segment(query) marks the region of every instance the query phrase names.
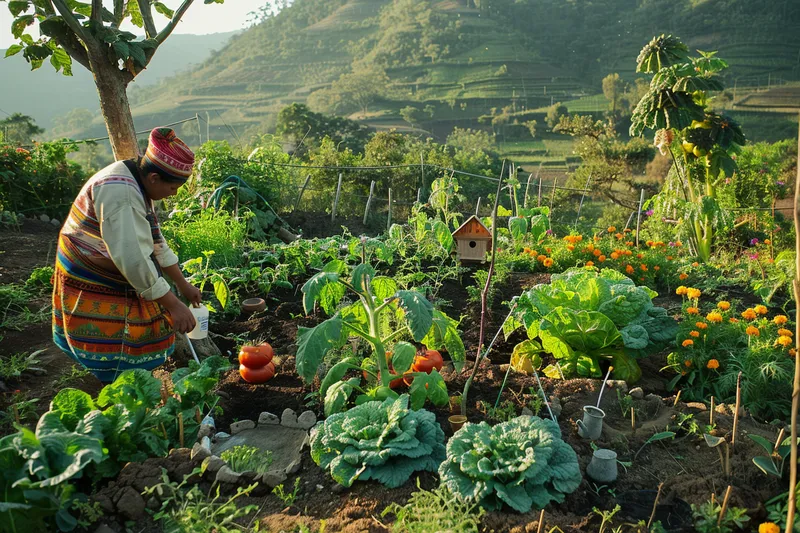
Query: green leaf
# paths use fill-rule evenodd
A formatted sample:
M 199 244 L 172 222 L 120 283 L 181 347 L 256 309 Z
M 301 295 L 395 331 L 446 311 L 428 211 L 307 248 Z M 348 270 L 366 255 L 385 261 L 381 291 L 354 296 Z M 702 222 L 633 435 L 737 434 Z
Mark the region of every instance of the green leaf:
M 124 61 L 130 56 L 130 49 L 128 43 L 124 41 L 116 40 L 118 41 L 113 42 L 112 46 L 117 57 L 118 58 Z
M 341 412 L 346 405 L 349 398 L 353 391 L 353 386 L 357 384 L 360 378 L 351 378 L 351 380 L 345 381 L 336 381 L 328 387 L 324 395 L 324 413 L 326 417 L 336 413 Z M 354 379 L 357 383 L 351 383 Z
M 83 391 L 71 388 L 66 388 L 58 392 L 51 402 L 50 406 L 50 410 L 56 413 L 63 424 L 70 431 L 74 431 L 77 424 L 83 417 L 91 411 L 97 408 L 90 395 Z
M 653 435 L 647 439 L 646 443 L 651 443 L 663 440 L 674 438 L 675 433 L 671 431 L 666 431 L 664 432 L 660 432 Z
M 140 369 L 124 371 L 113 383 L 104 387 L 97 398 L 97 405 L 101 407 L 117 404 L 121 404 L 133 411 L 143 408 L 153 408 L 161 402 L 161 392 L 162 382 L 156 378 L 148 371 Z
M 161 14 L 170 19 L 174 16 L 174 11 L 169 8 L 161 2 L 154 2 L 153 5 L 156 11 Z
M 427 393 L 429 400 L 435 405 L 441 407 L 449 404 L 449 396 L 446 384 L 439 372 L 434 368 L 428 376 Z
M 371 284 L 371 280 L 375 278 L 376 274 L 375 270 L 370 264 L 359 264 L 353 269 L 351 283 L 358 292 L 362 294 L 367 294 L 367 283 Z
M 22 0 L 13 0 L 8 2 L 8 8 L 10 12 L 13 17 L 17 17 L 21 13 L 27 11 L 30 5 L 28 1 Z
M 773 450 L 773 443 L 764 438 L 759 435 L 752 434 L 748 434 L 749 438 L 758 444 L 766 451 L 768 455 L 771 455 Z
M 760 470 L 766 474 L 775 476 L 781 478 L 781 473 L 776 467 L 774 463 L 770 457 L 761 456 L 753 457 L 753 462 Z
M 347 338 L 342 329 L 343 322 L 339 314 L 312 328 L 298 327 L 296 362 L 297 373 L 308 383 L 313 381 L 318 367 L 326 353 L 331 349 L 343 346 Z
M 350 369 L 360 369 L 355 363 L 355 358 L 349 358 L 349 357 L 334 365 L 328 372 L 322 382 L 320 388 L 320 396 L 324 398 L 326 395 L 328 388 L 337 382 L 339 382 Z
M 310 278 L 302 287 L 304 310 L 306 314 L 310 314 L 313 310 L 314 304 L 319 300 L 324 288 L 330 284 L 340 285 L 339 280 L 339 274 L 335 272 L 328 272 L 324 271 L 318 273 Z
M 221 276 L 213 280 L 213 285 L 214 293 L 221 306 L 224 311 L 227 306 L 229 295 L 229 289 L 227 284 Z
M 374 296 L 380 301 L 384 300 L 394 295 L 397 290 L 397 284 L 395 280 L 391 278 L 383 276 L 378 276 L 373 278 L 371 285 Z
M 528 374 L 532 374 L 534 370 L 538 370 L 542 363 L 541 354 L 543 350 L 542 346 L 537 342 L 533 340 L 526 340 L 514 346 L 510 361 L 511 368 L 518 372 L 522 372 Z
M 60 47 L 56 47 L 53 51 L 53 55 L 51 57 L 51 63 L 58 72 L 59 68 L 65 76 L 72 76 L 72 59 L 64 49 Z
M 399 299 L 400 305 L 405 312 L 406 319 L 413 338 L 414 340 L 419 341 L 425 337 L 432 324 L 432 319 L 433 306 L 423 295 L 415 291 L 401 290 L 396 293 Z
M 12 34 L 15 38 L 20 38 L 23 33 L 27 27 L 33 24 L 34 20 L 34 15 L 24 15 L 20 16 L 13 21 L 11 26 Z
M 416 355 L 416 350 L 414 346 L 406 342 L 399 342 L 393 347 L 392 362 L 392 366 L 395 373 L 401 375 L 409 370 L 413 362 Z
M 130 56 L 134 61 L 137 65 L 143 68 L 146 66 L 147 62 L 146 56 L 143 49 L 138 45 L 140 44 L 133 42 L 128 43 Z
M 509 218 L 508 225 L 512 237 L 515 241 L 519 241 L 524 237 L 528 230 L 528 222 L 526 218 L 519 216 L 521 217 L 513 217 Z
M 137 0 L 128 0 L 124 11 L 123 18 L 130 17 L 131 23 L 135 26 L 139 28 L 143 28 L 143 21 Z
M 437 242 L 441 245 L 444 250 L 449 252 L 451 250 L 453 243 L 453 238 L 449 229 L 445 223 L 439 220 L 433 221 L 432 229 Z
M 21 51 L 25 48 L 21 45 L 17 44 L 14 44 L 9 46 L 9 47 L 6 51 L 5 56 L 6 58 L 15 55 Z
M 614 353 L 612 359 L 613 371 L 613 375 L 615 379 L 623 380 L 630 384 L 637 382 L 641 377 L 642 372 L 635 358 L 630 356 L 626 351 L 619 351 Z

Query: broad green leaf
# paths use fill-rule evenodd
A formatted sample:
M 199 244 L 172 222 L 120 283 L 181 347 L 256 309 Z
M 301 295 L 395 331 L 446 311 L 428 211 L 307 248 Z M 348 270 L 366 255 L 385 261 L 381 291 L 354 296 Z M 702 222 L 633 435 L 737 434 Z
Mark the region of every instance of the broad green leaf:
M 312 328 L 298 327 L 296 362 L 297 373 L 308 383 L 313 381 L 318 367 L 326 353 L 331 349 L 343 346 L 348 336 L 343 334 L 342 319 L 338 314 L 331 318 Z
M 399 342 L 393 347 L 392 362 L 392 368 L 396 374 L 401 375 L 409 370 L 413 362 L 416 355 L 416 350 L 414 346 L 406 342 Z
M 162 3 L 160 2 L 154 2 L 153 5 L 156 11 L 161 14 L 170 19 L 174 16 L 174 11 Z
M 641 377 L 641 370 L 635 358 L 632 357 L 624 351 L 617 351 L 612 358 L 613 371 L 612 373 L 615 379 L 623 380 L 630 384 L 637 382 Z
M 314 305 L 320 298 L 323 288 L 330 284 L 334 284 L 339 285 L 339 274 L 334 272 L 328 272 L 324 271 L 318 273 L 310 278 L 302 287 L 304 311 L 307 315 L 312 312 Z
M 371 285 L 374 296 L 380 301 L 384 300 L 394 295 L 397 290 L 397 284 L 395 280 L 391 278 L 383 276 L 378 276 L 373 278 Z
M 117 57 L 122 60 L 126 60 L 130 55 L 130 50 L 129 46 L 127 42 L 118 40 L 114 42 L 112 46 Z
M 543 350 L 542 346 L 537 342 L 533 340 L 526 340 L 514 346 L 510 361 L 511 368 L 518 372 L 522 372 L 527 374 L 531 374 L 540 368 L 542 363 L 541 354 Z
M 24 46 L 17 44 L 11 44 L 7 50 L 6 49 L 5 58 L 10 57 L 18 53 L 23 50 Z
M 401 290 L 396 293 L 398 297 L 401 308 L 405 311 L 405 317 L 414 340 L 419 341 L 425 337 L 432 324 L 432 318 L 433 306 L 423 295 L 415 291 Z
M 131 410 L 137 410 L 143 408 L 153 408 L 161 402 L 161 393 L 162 381 L 152 376 L 151 372 L 140 369 L 124 371 L 113 383 L 104 387 L 99 394 L 96 402 L 98 406 L 103 407 L 115 404 L 121 404 Z
M 520 216 L 518 217 L 513 217 L 509 218 L 508 225 L 512 237 L 516 242 L 522 239 L 528 231 L 528 222 L 526 218 Z
M 28 10 L 30 3 L 26 0 L 13 0 L 8 2 L 8 8 L 12 16 L 15 17 L 19 16 L 19 14 Z
M 325 416 L 330 416 L 335 413 L 341 412 L 346 405 L 349 398 L 353 391 L 353 384 L 349 381 L 337 381 L 331 384 L 326 390 L 324 396 L 324 412 Z
M 646 443 L 651 443 L 672 438 L 674 439 L 675 433 L 671 431 L 667 431 L 663 432 L 659 432 L 653 435 L 647 439 Z
M 375 269 L 370 264 L 358 264 L 353 270 L 351 283 L 357 291 L 363 294 L 367 294 L 367 284 L 371 284 L 371 280 L 375 279 L 376 275 Z
M 761 470 L 766 474 L 773 475 L 777 477 L 781 477 L 781 474 L 776 467 L 774 463 L 770 457 L 761 456 L 757 456 L 752 459 L 754 464 Z
M 126 5 L 124 12 L 124 17 L 130 17 L 131 23 L 135 26 L 139 28 L 143 28 L 143 21 L 141 13 L 138 4 L 137 0 L 127 0 Z
M 773 450 L 773 443 L 764 438 L 759 435 L 752 434 L 748 434 L 749 438 L 761 446 L 767 453 L 771 455 Z
M 547 230 L 551 229 L 548 215 L 543 213 L 532 216 L 530 220 L 530 233 L 534 240 L 541 242 L 546 235 Z
M 56 412 L 60 420 L 69 431 L 74 431 L 77 424 L 86 414 L 97 408 L 90 395 L 83 391 L 71 388 L 66 388 L 58 392 L 51 402 L 50 409 L 52 412 Z
M 444 250 L 448 251 L 452 248 L 453 242 L 453 238 L 449 229 L 445 223 L 439 220 L 435 220 L 432 226 L 432 229 L 437 242 L 441 245 Z
M 719 437 L 713 436 L 707 433 L 704 433 L 703 436 L 707 446 L 713 448 L 721 444 L 726 442 L 723 437 Z
M 427 394 L 432 403 L 437 406 L 441 407 L 449 404 L 449 396 L 446 384 L 439 372 L 434 368 L 428 376 Z
M 355 358 L 346 358 L 334 365 L 328 372 L 322 382 L 320 388 L 320 396 L 324 398 L 326 395 L 328 388 L 335 383 L 340 381 L 349 370 L 354 369 L 360 369 L 355 363 L 356 362 Z
M 324 265 L 322 269 L 323 272 L 328 272 L 340 274 L 340 275 L 346 272 L 347 268 L 347 265 L 344 261 L 336 259 L 329 262 Z
M 12 34 L 15 38 L 20 38 L 24 32 L 27 27 L 34 23 L 34 15 L 22 15 L 17 18 L 13 21 L 11 26 Z
M 138 66 L 144 68 L 147 64 L 147 59 L 144 50 L 140 47 L 138 43 L 134 42 L 128 43 L 129 51 L 130 56 Z
M 219 277 L 213 281 L 213 285 L 214 293 L 222 308 L 224 311 L 227 307 L 229 295 L 229 289 L 227 284 L 223 278 Z
M 507 319 L 503 324 L 502 328 L 505 340 L 509 338 L 513 332 L 522 327 L 524 327 L 524 323 L 513 314 L 507 318 Z

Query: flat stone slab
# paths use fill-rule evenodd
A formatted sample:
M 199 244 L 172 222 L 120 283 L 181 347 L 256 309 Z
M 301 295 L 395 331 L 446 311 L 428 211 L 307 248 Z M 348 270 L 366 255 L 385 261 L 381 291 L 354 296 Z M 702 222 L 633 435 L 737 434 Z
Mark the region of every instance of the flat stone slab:
M 246 445 L 255 447 L 272 452 L 273 461 L 268 473 L 287 474 L 301 462 L 303 448 L 309 443 L 309 436 L 307 430 L 276 425 L 264 425 L 251 429 L 243 430 L 227 439 L 218 441 L 211 446 L 212 455 L 218 456 L 224 451 L 235 446 Z

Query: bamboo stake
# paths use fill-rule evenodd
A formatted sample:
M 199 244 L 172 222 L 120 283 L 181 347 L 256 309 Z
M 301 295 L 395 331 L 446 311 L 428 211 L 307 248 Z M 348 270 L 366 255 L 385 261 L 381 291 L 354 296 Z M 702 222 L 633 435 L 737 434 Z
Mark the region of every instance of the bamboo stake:
M 391 226 L 392 214 L 392 190 L 390 187 L 388 190 L 388 205 L 387 226 L 387 230 L 389 230 Z
M 182 416 L 179 412 L 177 416 L 178 421 L 179 437 L 179 443 L 181 448 L 185 447 L 184 446 L 184 425 L 183 421 Z
M 713 425 L 714 409 L 714 396 L 712 395 L 711 397 L 710 404 L 709 425 Z
M 292 211 L 296 211 L 299 206 L 301 199 L 306 188 L 310 180 L 311 176 L 307 175 L 296 200 Z
M 777 453 L 778 448 L 783 439 L 785 431 L 785 428 L 781 428 L 780 432 L 779 433 L 775 444 L 773 449 L 773 453 Z
M 538 182 L 538 192 L 537 203 L 537 207 L 541 207 L 542 197 L 542 179 L 543 178 L 539 177 Z
M 12 409 L 14 418 L 17 425 L 21 425 L 21 421 L 18 407 L 16 403 L 15 403 L 13 404 L 12 405 Z
M 550 207 L 551 212 L 550 215 L 552 221 L 552 216 L 554 209 L 554 203 L 556 190 L 557 186 L 558 179 L 557 176 L 554 180 L 552 188 L 552 193 Z
M 475 216 L 479 216 L 479 212 L 481 205 L 481 198 L 479 195 L 476 205 L 475 212 Z
M 531 180 L 533 176 L 533 173 L 530 173 L 528 178 L 524 196 L 523 201 L 523 208 L 527 209 L 528 205 L 528 197 Z
M 638 207 L 637 221 L 636 232 L 636 239 L 635 244 L 638 249 L 639 243 L 639 239 L 641 220 L 641 216 L 644 198 L 644 189 L 641 189 L 640 196 L 640 201 Z
M 539 516 L 539 521 L 537 531 L 537 533 L 541 533 L 543 532 L 544 522 L 544 509 L 542 509 Z
M 591 172 L 584 187 L 584 188 L 579 205 L 575 222 L 575 226 L 577 227 L 579 220 L 586 193 L 588 189 L 592 177 Z
M 631 416 L 631 421 L 632 433 L 635 433 L 636 426 L 635 423 L 635 412 L 634 407 L 632 407 L 630 408 Z
M 679 401 L 681 394 L 682 390 L 679 390 L 677 394 L 676 395 L 673 405 L 673 407 L 675 407 Z
M 650 530 L 653 520 L 655 516 L 658 503 L 662 490 L 663 486 L 663 482 L 659 484 L 656 496 L 654 502 L 650 517 L 648 521 L 647 526 L 648 531 Z
M 731 448 L 735 447 L 737 431 L 739 414 L 741 402 L 741 382 L 742 372 L 739 372 L 737 378 L 737 384 L 736 399 L 731 441 Z
M 800 405 L 800 322 L 796 316 L 795 351 L 795 370 L 793 384 L 791 419 L 790 478 L 786 526 L 785 533 L 793 533 L 794 519 L 796 507 L 797 466 L 798 460 L 797 429 L 798 406 Z M 795 185 L 795 203 L 793 212 L 794 226 L 796 237 L 795 247 L 796 255 L 796 274 L 793 282 L 795 305 L 796 310 L 800 297 L 800 151 L 798 151 L 797 179 Z M 800 148 L 800 134 L 797 141 Z M 799 120 L 798 130 L 800 133 L 800 120 Z
M 719 527 L 726 512 L 727 506 L 732 488 L 732 486 L 728 485 L 723 501 L 718 519 L 717 526 Z
M 197 423 L 200 424 L 202 423 L 202 414 L 199 406 L 196 406 L 195 414 L 195 418 Z
M 371 181 L 370 189 L 368 197 L 366 204 L 363 220 L 363 225 L 366 226 L 369 212 L 374 192 L 375 180 Z M 419 192 L 417 202 L 419 204 Z
M 418 188 L 417 193 L 417 198 L 416 203 L 421 203 L 421 199 L 422 189 L 420 188 Z
M 337 210 L 340 196 L 342 181 L 343 177 L 342 173 L 339 173 L 337 187 L 333 204 L 332 208 L 331 221 L 335 220 Z

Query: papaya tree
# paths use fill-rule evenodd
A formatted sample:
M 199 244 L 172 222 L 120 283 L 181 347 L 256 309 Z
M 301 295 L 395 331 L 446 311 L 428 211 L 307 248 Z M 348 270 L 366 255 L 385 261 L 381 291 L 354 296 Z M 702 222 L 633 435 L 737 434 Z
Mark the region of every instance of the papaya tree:
M 637 59 L 637 72 L 652 74 L 649 88 L 634 109 L 630 131 L 631 136 L 641 135 L 646 128 L 655 131 L 655 144 L 665 156 L 668 152 L 673 160 L 673 171 L 679 179 L 678 189 L 682 191 L 682 198 L 676 197 L 668 186 L 660 195 L 662 203 L 669 196 L 671 210 L 682 213 L 680 229 L 686 233 L 691 248 L 700 261 L 709 261 L 715 236 L 718 230 L 730 224 L 730 219 L 720 207 L 717 192 L 719 185 L 727 178 L 731 178 L 738 168 L 734 156 L 745 142 L 745 138 L 739 126 L 731 118 L 714 112 L 709 106 L 713 93 L 723 90 L 723 85 L 719 73 L 729 65 L 723 60 L 716 57 L 716 52 L 699 52 L 699 57 L 690 57 L 688 49 L 678 38 L 662 35 L 655 38 L 643 48 Z
M 12 34 L 19 42 L 10 46 L 5 53 L 7 58 L 21 52 L 33 70 L 38 69 L 47 59 L 56 70 L 68 76 L 72 74 L 73 61 L 92 72 L 100 101 L 100 105 L 115 159 L 133 158 L 139 153 L 127 93 L 127 87 L 148 65 L 156 51 L 171 34 L 194 0 L 186 0 L 174 11 L 158 0 L 108 0 L 110 9 L 103 6 L 103 0 L 93 0 L 89 3 L 72 0 L 9 0 L 6 5 L 14 19 L 11 28 Z M 144 30 L 144 38 L 119 28 L 126 21 Z M 153 11 L 169 19 L 159 32 L 154 19 Z M 34 38 L 29 30 L 38 25 L 39 38 Z M 207 3 L 223 3 L 224 0 L 203 0 Z

